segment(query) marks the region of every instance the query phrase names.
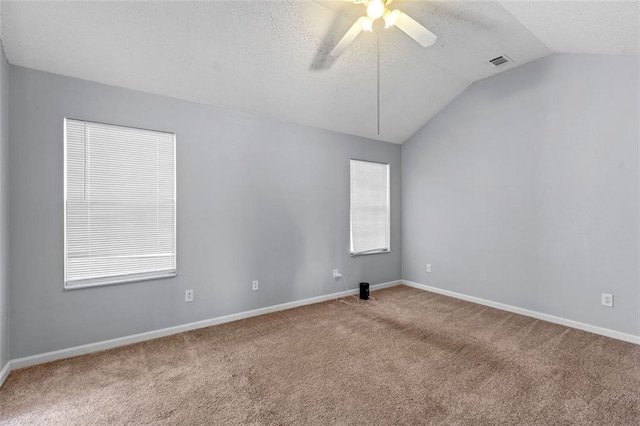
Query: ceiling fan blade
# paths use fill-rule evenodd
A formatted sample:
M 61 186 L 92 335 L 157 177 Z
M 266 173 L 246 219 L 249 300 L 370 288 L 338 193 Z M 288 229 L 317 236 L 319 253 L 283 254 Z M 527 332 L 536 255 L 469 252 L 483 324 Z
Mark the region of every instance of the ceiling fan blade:
M 433 45 L 437 39 L 437 36 L 403 12 L 400 12 L 395 22 L 395 26 L 396 26 L 424 47 L 427 47 Z
M 337 57 L 341 55 L 347 48 L 357 37 L 363 29 L 360 23 L 357 20 L 346 33 L 329 54 L 333 57 Z

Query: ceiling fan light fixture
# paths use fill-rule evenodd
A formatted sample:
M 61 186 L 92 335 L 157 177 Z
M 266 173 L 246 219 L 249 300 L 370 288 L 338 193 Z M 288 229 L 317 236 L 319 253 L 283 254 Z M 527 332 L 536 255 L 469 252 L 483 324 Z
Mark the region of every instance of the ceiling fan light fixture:
M 414 40 L 424 47 L 428 47 L 434 44 L 437 39 L 437 36 L 405 13 L 399 10 L 391 10 L 387 7 L 395 0 L 348 0 L 360 5 L 365 5 L 367 10 L 367 15 L 361 17 L 355 22 L 354 22 L 346 33 L 334 47 L 329 54 L 335 58 L 339 57 L 354 41 L 362 31 L 373 32 L 373 24 L 376 19 L 383 18 L 385 24 L 385 28 L 395 26 Z
M 368 4 L 366 9 L 368 17 L 372 20 L 375 20 L 383 16 L 386 7 L 382 0 L 370 0 Z
M 358 18 L 358 23 L 364 31 L 372 32 L 373 30 L 373 20 L 368 17 L 363 17 Z
M 400 10 L 396 10 L 390 11 L 391 10 L 386 10 L 383 16 L 383 18 L 385 22 L 385 29 L 394 26 L 397 20 L 401 13 L 401 11 Z

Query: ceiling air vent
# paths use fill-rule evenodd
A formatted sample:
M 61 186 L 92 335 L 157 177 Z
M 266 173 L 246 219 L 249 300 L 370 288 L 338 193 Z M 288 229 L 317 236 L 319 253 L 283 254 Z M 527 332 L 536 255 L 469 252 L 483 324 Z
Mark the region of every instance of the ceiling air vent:
M 495 58 L 489 61 L 491 63 L 496 66 L 500 66 L 501 65 L 512 61 L 509 57 L 505 55 L 501 55 L 501 56 Z

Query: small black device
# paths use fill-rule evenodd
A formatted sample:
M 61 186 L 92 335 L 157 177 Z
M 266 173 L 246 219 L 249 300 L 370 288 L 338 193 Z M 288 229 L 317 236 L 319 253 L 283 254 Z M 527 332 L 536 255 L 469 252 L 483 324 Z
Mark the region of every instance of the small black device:
M 364 282 L 360 282 L 359 287 L 360 291 L 359 296 L 361 300 L 368 300 L 370 291 L 369 288 L 369 283 Z

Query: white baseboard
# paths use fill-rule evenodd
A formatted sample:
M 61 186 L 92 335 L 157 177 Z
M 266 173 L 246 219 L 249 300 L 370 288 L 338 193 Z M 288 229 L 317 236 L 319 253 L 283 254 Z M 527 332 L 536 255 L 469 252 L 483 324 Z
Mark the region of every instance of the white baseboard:
M 584 323 L 534 311 L 514 306 L 488 300 L 451 291 L 430 286 L 406 280 L 401 280 L 404 285 L 418 289 L 448 296 L 459 299 L 526 316 L 561 325 L 581 330 L 640 345 L 640 336 L 625 333 L 605 328 Z
M 355 289 L 276 305 L 205 320 L 152 331 L 64 349 L 11 360 L 0 371 L 0 387 L 12 370 L 109 349 L 189 331 L 248 318 L 326 301 L 352 294 L 356 294 L 359 290 Z M 405 280 L 398 280 L 370 286 L 373 291 L 402 284 L 414 288 L 439 294 L 542 320 L 640 345 L 640 336 L 633 335 L 555 316 L 459 293 Z
M 239 320 L 252 317 L 322 302 L 357 293 L 359 289 L 355 289 L 281 304 L 200 321 L 118 338 L 103 341 L 20 358 L 10 360 L 10 366 L 6 374 L 12 369 L 17 369 L 62 359 L 114 348 L 184 332 Z M 398 280 L 370 286 L 371 290 L 376 290 L 401 284 L 402 280 Z
M 0 387 L 3 385 L 6 379 L 11 371 L 11 362 L 10 359 L 0 371 Z

